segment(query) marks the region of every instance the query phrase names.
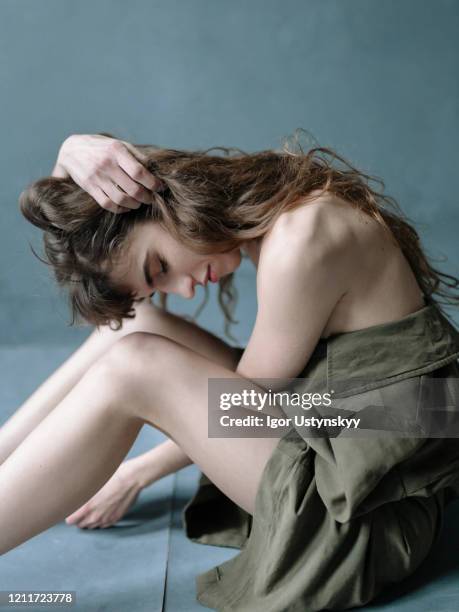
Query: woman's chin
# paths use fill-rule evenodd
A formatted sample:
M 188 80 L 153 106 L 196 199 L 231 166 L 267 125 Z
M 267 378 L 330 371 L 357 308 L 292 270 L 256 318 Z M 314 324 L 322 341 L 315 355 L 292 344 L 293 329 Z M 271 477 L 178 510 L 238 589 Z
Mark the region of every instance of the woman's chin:
M 235 271 L 239 268 L 242 261 L 242 254 L 240 248 L 237 249 L 236 258 L 237 256 L 236 262 L 232 271 L 234 272 Z
M 222 274 L 221 277 L 227 276 L 234 273 L 240 266 L 242 258 L 240 256 L 239 259 L 236 264 L 233 264 L 230 269 L 230 270 Z
M 223 278 L 235 272 L 240 266 L 242 260 L 242 256 L 239 248 L 231 257 L 231 261 L 221 262 L 217 262 L 221 264 L 218 267 L 214 264 L 211 263 L 212 269 L 218 280 L 217 282 Z

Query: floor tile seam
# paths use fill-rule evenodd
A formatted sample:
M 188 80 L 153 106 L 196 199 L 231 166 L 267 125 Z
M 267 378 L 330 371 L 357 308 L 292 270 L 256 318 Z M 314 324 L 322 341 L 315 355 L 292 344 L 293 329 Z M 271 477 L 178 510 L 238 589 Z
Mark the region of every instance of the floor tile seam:
M 163 590 L 161 608 L 161 612 L 167 612 L 167 590 L 169 570 L 169 564 L 172 547 L 172 534 L 174 519 L 176 502 L 177 484 L 178 482 L 177 473 L 174 473 L 173 478 L 173 483 L 171 493 L 169 509 L 169 518 L 167 539 L 166 558 L 164 573 Z

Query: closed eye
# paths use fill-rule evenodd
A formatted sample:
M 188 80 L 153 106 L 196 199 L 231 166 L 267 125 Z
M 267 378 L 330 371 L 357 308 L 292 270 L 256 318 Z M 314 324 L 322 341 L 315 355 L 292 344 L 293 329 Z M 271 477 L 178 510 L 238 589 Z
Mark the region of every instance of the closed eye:
M 143 267 L 143 272 L 145 281 L 147 285 L 151 288 L 153 288 L 153 283 L 152 278 L 150 272 L 150 267 L 149 263 L 150 259 L 150 255 L 151 254 L 147 253 L 144 260 Z
M 166 274 L 168 271 L 169 267 L 167 261 L 160 257 L 158 257 L 158 259 L 161 265 L 161 273 Z
M 150 264 L 149 266 L 150 259 L 150 255 L 148 252 L 144 261 L 143 268 L 144 278 L 146 283 L 150 288 L 154 289 L 154 284 L 150 272 Z M 161 267 L 159 274 L 165 274 L 168 272 L 169 268 L 168 264 L 165 259 L 158 255 L 158 259 L 160 263 Z

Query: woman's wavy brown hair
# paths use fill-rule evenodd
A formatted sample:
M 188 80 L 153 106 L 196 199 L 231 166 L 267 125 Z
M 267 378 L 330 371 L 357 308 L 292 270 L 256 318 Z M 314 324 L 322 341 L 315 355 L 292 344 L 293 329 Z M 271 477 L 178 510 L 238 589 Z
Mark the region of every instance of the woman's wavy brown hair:
M 151 145 L 133 145 L 141 152 L 143 165 L 164 183 L 163 190 L 154 194 L 154 202 L 132 211 L 116 215 L 104 209 L 70 178 L 45 177 L 31 184 L 20 196 L 20 210 L 29 221 L 43 230 L 45 259 L 39 258 L 53 267 L 58 285 L 68 287 L 73 323 L 80 317 L 96 326 L 107 324 L 119 330 L 125 317 L 134 317 L 134 295 L 111 281 L 108 273 L 131 230 L 138 223 L 155 220 L 184 245 L 202 254 L 222 253 L 238 247 L 243 241 L 261 238 L 283 212 L 294 208 L 314 190 L 335 194 L 378 221 L 398 244 L 407 258 L 423 293 L 429 301 L 439 304 L 432 294 L 445 298 L 444 304 L 459 304 L 459 297 L 450 291 L 459 287 L 459 279 L 433 268 L 423 250 L 418 234 L 393 198 L 383 194 L 384 181 L 359 171 L 331 149 L 317 146 L 304 152 L 297 139 L 293 148 L 288 140 L 281 151 L 267 150 L 249 154 L 235 148 L 217 147 L 203 151 L 189 151 L 158 148 Z M 225 317 L 225 334 L 230 337 L 229 324 L 237 322 L 232 318 L 237 297 L 231 274 L 220 280 L 218 298 Z M 206 286 L 205 300 L 191 320 L 195 320 L 208 298 L 208 290 Z M 167 308 L 166 295 L 160 294 L 160 306 Z M 373 180 L 382 187 L 381 192 L 369 186 Z

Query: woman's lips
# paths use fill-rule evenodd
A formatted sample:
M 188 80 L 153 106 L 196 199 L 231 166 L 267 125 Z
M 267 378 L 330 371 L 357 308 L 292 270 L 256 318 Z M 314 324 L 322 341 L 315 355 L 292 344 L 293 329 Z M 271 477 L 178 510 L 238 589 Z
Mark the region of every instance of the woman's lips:
M 202 285 L 206 287 L 209 280 L 214 283 L 218 282 L 218 277 L 212 269 L 210 264 L 209 264 L 206 271 L 206 275 L 202 283 L 197 283 Z
M 214 283 L 218 282 L 218 277 L 212 269 L 210 265 L 209 266 L 208 277 L 210 281 Z

